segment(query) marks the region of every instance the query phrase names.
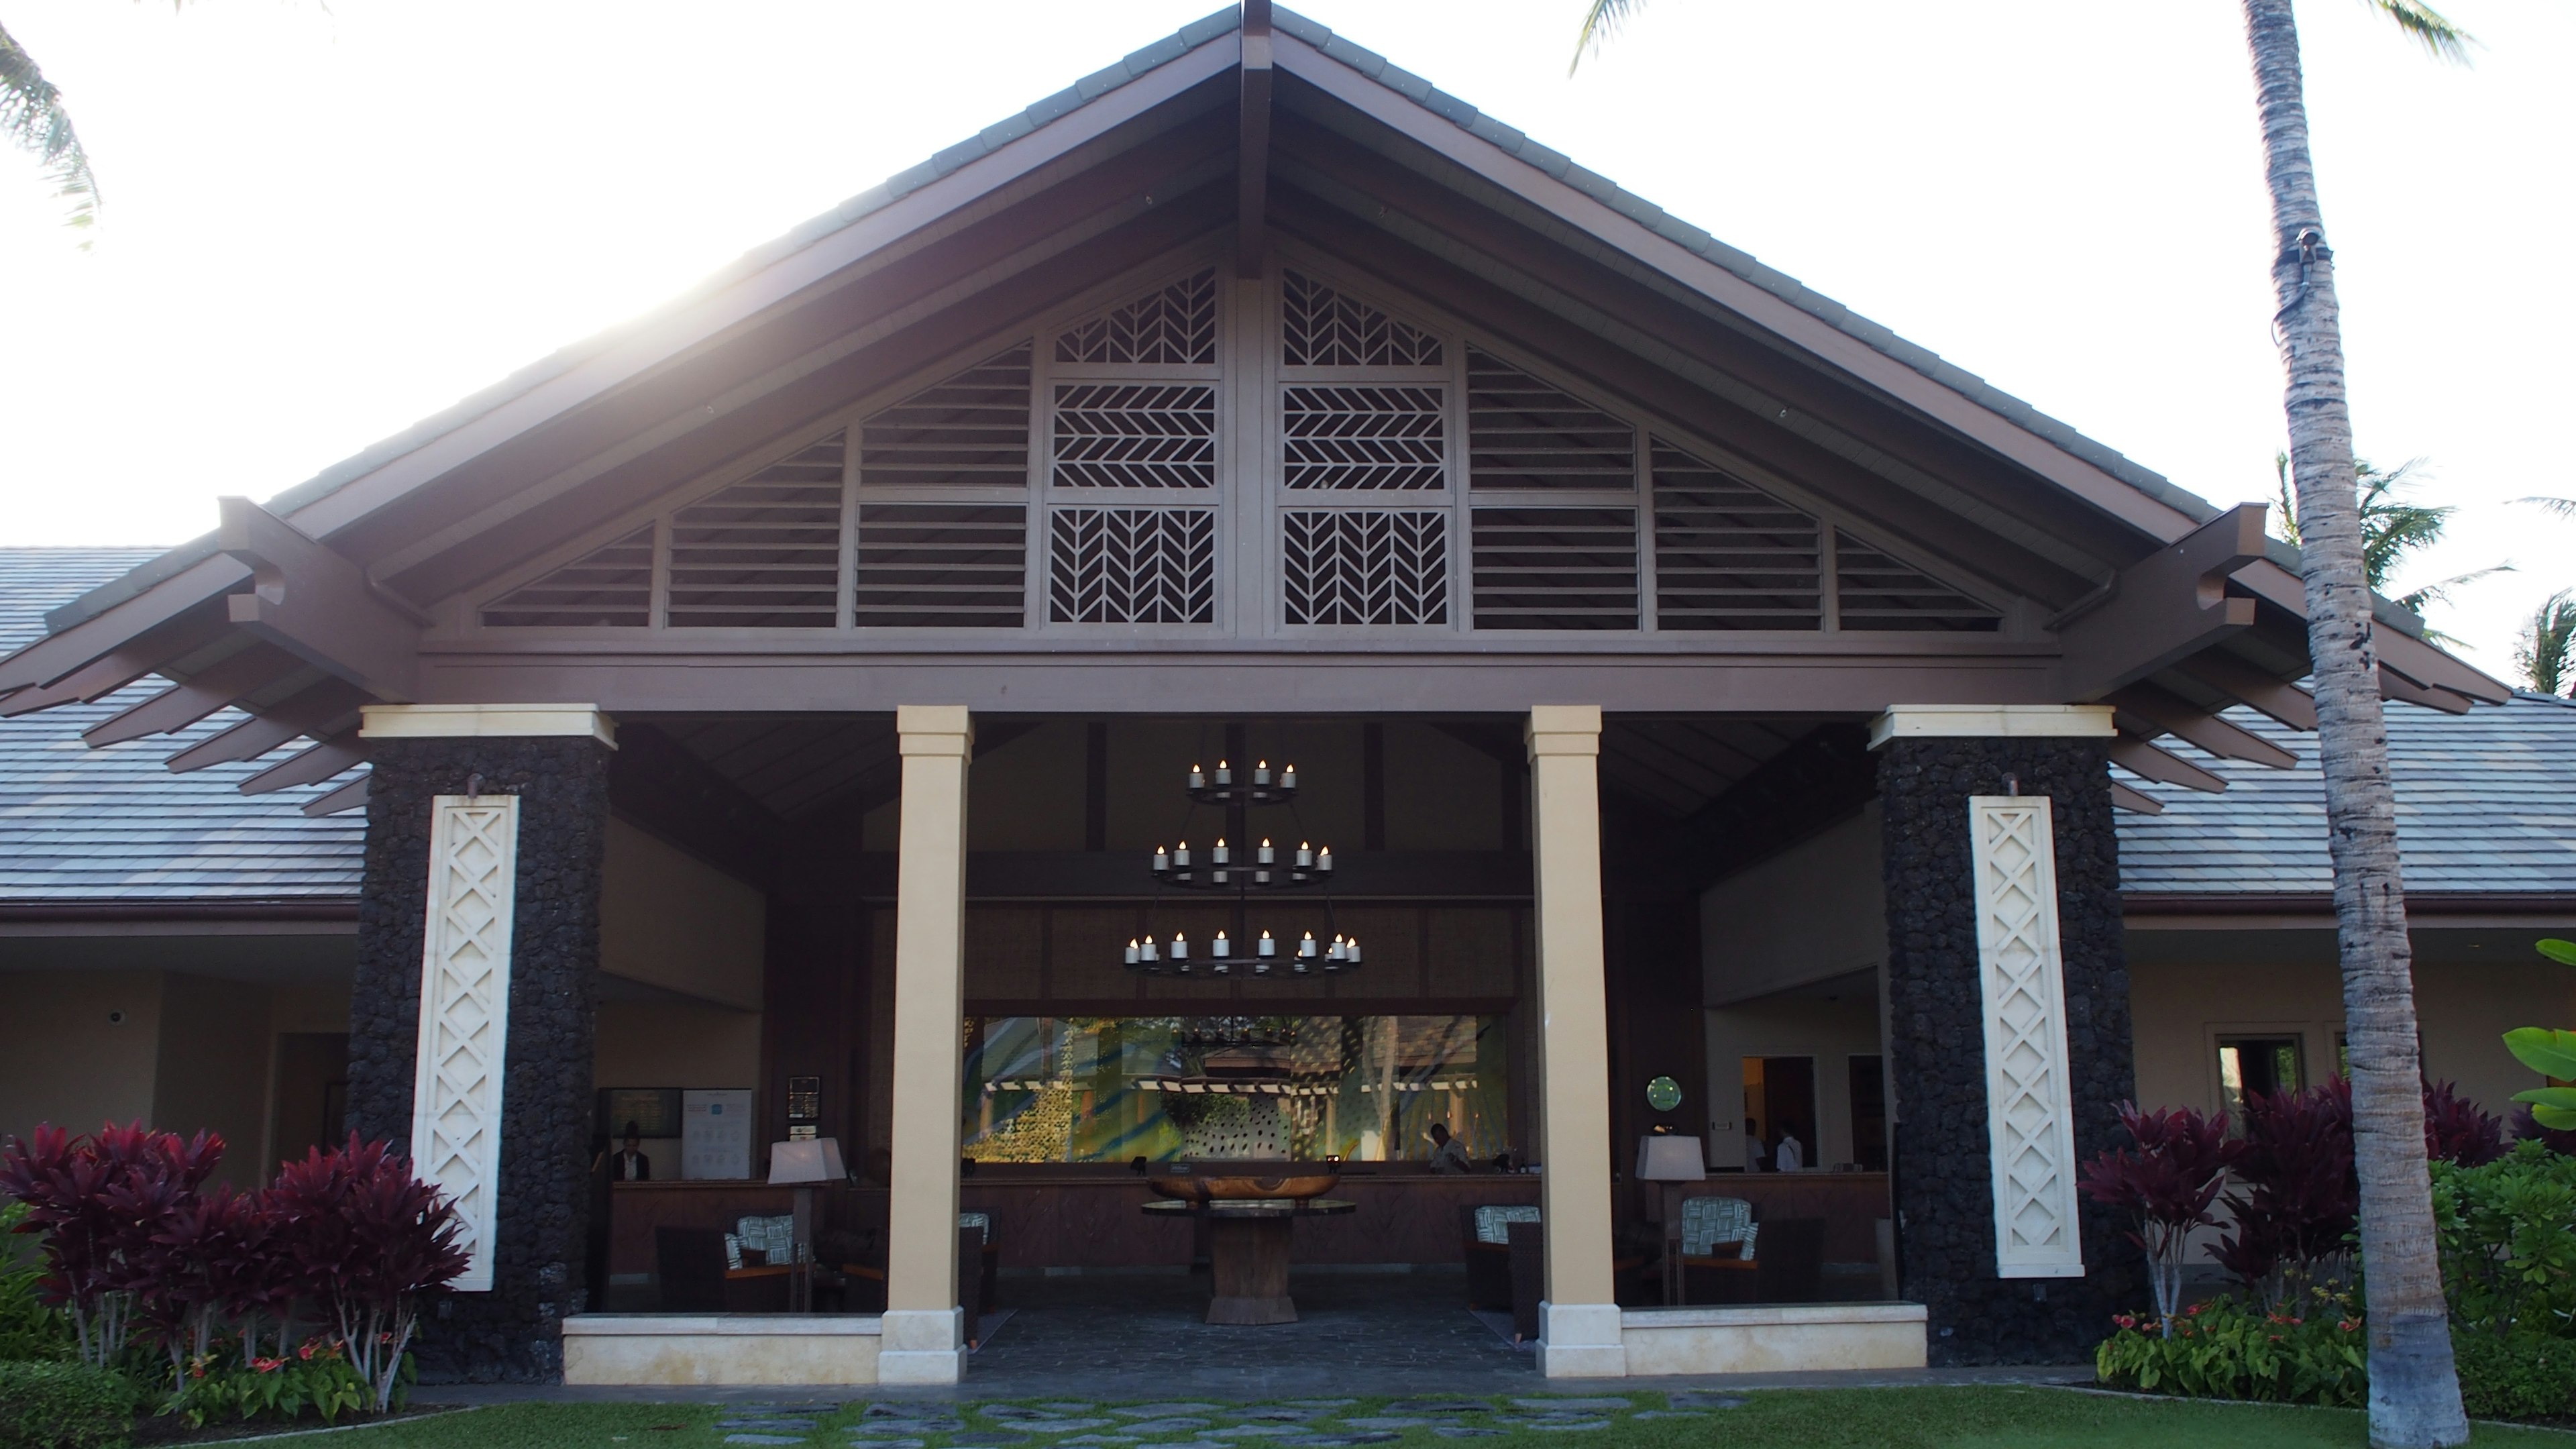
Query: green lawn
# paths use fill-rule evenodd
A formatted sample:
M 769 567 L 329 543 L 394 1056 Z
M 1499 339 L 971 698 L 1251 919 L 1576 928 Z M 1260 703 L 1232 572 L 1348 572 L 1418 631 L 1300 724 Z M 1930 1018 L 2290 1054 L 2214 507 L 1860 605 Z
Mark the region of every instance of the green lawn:
M 2036 1449 L 2040 1446 L 2117 1446 L 2127 1449 L 2303 1449 L 2366 1444 L 2360 1412 L 2118 1398 L 2042 1388 L 1966 1387 L 1751 1392 L 1740 1407 L 1710 1410 L 1697 1417 L 1637 1418 L 1634 1411 L 1663 1408 L 1662 1393 L 1630 1391 L 1635 1410 L 1602 1414 L 1614 1422 L 1592 1429 L 1507 1428 L 1495 1437 L 1454 1439 L 1414 1426 L 1382 1449 L 1648 1449 L 1831 1449 L 1891 1446 L 1899 1449 Z M 529 1404 L 492 1407 L 373 1428 L 336 1438 L 340 1449 L 726 1449 L 717 1420 L 794 1413 L 819 1420 L 804 1442 L 847 1449 L 861 1410 L 746 1410 L 732 1405 Z M 2576 1436 L 2554 1431 L 2479 1426 L 2477 1445 L 2568 1446 Z M 1001 1404 L 947 1405 L 911 1403 L 924 1412 L 955 1411 L 970 1431 L 1020 1428 L 982 1413 Z M 1529 1411 L 1498 1398 L 1494 1415 L 1438 1415 L 1442 1424 L 1498 1426 Z M 1363 1399 L 1333 1416 L 1405 1415 L 1403 1400 Z M 1197 1442 L 1204 1430 L 1150 1432 L 1139 1449 Z M 1229 1439 L 1229 1449 L 1292 1449 L 1291 1436 Z M 1073 1430 L 1027 1438 L 1026 1449 L 1044 1449 Z M 923 1449 L 953 1449 L 946 1434 L 929 1433 Z M 1337 1425 L 1321 1417 L 1295 1434 L 1331 1432 Z M 1248 1404 L 1208 1418 L 1224 1425 Z

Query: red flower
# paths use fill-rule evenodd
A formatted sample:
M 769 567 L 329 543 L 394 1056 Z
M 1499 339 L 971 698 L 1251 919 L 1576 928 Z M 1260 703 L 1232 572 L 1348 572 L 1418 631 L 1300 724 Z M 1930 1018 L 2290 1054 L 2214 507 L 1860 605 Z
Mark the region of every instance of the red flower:
M 316 1351 L 316 1342 L 308 1340 L 300 1346 L 298 1352 L 301 1359 L 308 1361 L 312 1359 Z
M 2113 1317 L 2114 1324 L 2124 1330 L 2133 1330 L 2136 1326 L 2136 1319 L 2130 1315 L 2120 1314 Z

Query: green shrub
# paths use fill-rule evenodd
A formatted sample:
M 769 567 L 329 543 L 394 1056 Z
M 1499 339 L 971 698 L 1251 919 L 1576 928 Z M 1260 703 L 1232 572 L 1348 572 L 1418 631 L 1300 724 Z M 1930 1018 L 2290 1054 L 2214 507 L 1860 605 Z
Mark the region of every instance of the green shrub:
M 2454 1324 L 2462 1329 L 2524 1331 L 2556 1335 L 2576 1333 L 2576 1195 L 2576 1158 L 2552 1151 L 2537 1141 L 2525 1141 L 2499 1160 L 2476 1168 L 2432 1163 L 2432 1187 L 2438 1246 Z
M 2557 1419 L 2576 1416 L 2576 1340 L 2526 1332 L 2499 1334 L 2455 1331 L 2453 1338 L 2459 1381 L 2465 1409 L 2475 1419 Z
M 2318 1291 L 2303 1302 L 2271 1313 L 2229 1297 L 2197 1304 L 2175 1319 L 2171 1336 L 2164 1336 L 2161 1323 L 2123 1315 L 2114 1319 L 2118 1329 L 2096 1349 L 2097 1377 L 2107 1386 L 2186 1396 L 2350 1406 L 2367 1400 L 2367 1349 L 2359 1312 L 2340 1296 Z
M 372 1407 L 374 1397 L 370 1383 L 347 1359 L 337 1344 L 311 1339 L 297 1352 L 274 1357 L 254 1356 L 245 1364 L 213 1362 L 214 1354 L 192 1366 L 184 1387 L 162 1412 L 179 1415 L 195 1428 L 220 1420 L 296 1420 L 309 1409 L 326 1424 Z M 403 1398 L 398 1388 L 395 1404 Z
M 0 1360 L 49 1360 L 71 1356 L 75 1341 L 66 1316 L 42 1302 L 37 1285 L 43 1271 L 32 1248 L 33 1238 L 15 1231 L 28 1214 L 24 1204 L 10 1202 L 0 1206 Z
M 132 1421 L 135 1390 L 121 1375 L 75 1362 L 0 1362 L 0 1449 L 103 1449 L 124 1443 Z

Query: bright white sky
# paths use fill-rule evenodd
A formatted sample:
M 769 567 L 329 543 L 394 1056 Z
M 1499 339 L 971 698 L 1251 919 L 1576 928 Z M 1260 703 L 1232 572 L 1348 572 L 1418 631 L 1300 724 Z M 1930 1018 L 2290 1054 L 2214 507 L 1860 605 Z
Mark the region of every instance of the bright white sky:
M 939 5 L 511 0 L 198 0 L 191 4 L 0 0 L 0 19 L 67 94 L 108 200 L 94 251 L 80 254 L 28 161 L 0 154 L 0 543 L 171 544 L 212 528 L 217 494 L 270 495 L 551 350 L 656 302 L 761 241 L 1212 9 L 1216 0 L 980 0 Z M 1970 7 L 1905 0 L 1661 0 L 1572 81 L 1565 70 L 1582 0 L 1303 0 L 1302 11 L 2217 502 L 2268 497 L 2284 426 L 2269 319 L 2265 198 L 2237 7 L 2226 0 L 1986 0 Z M 2576 6 L 2532 0 L 2444 0 L 2485 45 L 2470 69 L 2431 63 L 2356 0 L 2304 0 L 2310 101 L 2329 232 L 2337 246 L 2360 451 L 2383 464 L 2428 457 L 2435 500 L 2459 505 L 2450 541 L 2403 585 L 2509 559 L 2521 566 L 2433 615 L 2495 673 L 2535 602 L 2576 582 L 2576 528 L 2507 499 L 2576 490 L 2565 432 L 2576 308 L 2561 254 L 2576 228 Z

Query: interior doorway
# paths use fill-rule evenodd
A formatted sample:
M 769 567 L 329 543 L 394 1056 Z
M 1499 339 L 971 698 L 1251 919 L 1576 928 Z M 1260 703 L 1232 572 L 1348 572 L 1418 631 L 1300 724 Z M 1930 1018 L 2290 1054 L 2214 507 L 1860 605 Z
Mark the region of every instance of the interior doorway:
M 283 1033 L 278 1035 L 272 1080 L 272 1108 L 269 1133 L 271 1167 L 304 1158 L 313 1148 L 337 1145 L 345 1136 L 348 1049 L 349 1037 L 344 1033 Z
M 1794 1138 L 1797 1144 L 1792 1156 L 1795 1167 L 1814 1167 L 1818 1151 L 1814 1057 L 1802 1056 L 1749 1056 L 1742 1058 L 1746 1129 L 1748 1138 L 1758 1138 L 1762 1146 L 1761 1162 L 1746 1165 L 1756 1170 L 1781 1170 L 1780 1149 L 1785 1138 Z

